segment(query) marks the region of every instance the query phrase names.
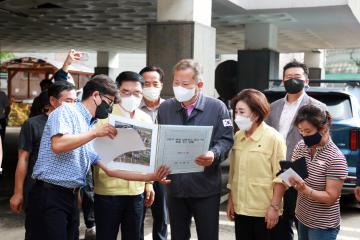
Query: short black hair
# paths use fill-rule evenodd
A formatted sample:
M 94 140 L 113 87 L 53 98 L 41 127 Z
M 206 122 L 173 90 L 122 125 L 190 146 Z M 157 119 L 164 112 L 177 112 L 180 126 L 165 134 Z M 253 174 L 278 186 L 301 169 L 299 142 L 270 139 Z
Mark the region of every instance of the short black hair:
M 56 81 L 55 83 L 50 86 L 48 90 L 48 95 L 50 99 L 50 96 L 55 97 L 53 98 L 59 99 L 61 92 L 66 91 L 70 91 L 75 89 L 75 87 L 72 83 L 65 81 Z
M 309 71 L 307 66 L 306 65 L 306 64 L 300 62 L 295 59 L 292 60 L 292 61 L 286 64 L 283 68 L 283 77 L 284 75 L 286 70 L 290 68 L 302 68 L 304 72 L 307 77 L 309 76 Z
M 158 73 L 160 76 L 160 82 L 163 83 L 164 79 L 164 72 L 160 67 L 154 66 L 147 66 L 143 68 L 143 69 L 138 73 L 143 76 L 144 73 L 149 72 L 154 72 L 154 71 Z
M 85 100 L 91 96 L 95 91 L 99 91 L 101 94 L 106 95 L 114 96 L 116 102 L 119 97 L 118 92 L 116 85 L 112 79 L 106 75 L 102 74 L 100 74 L 92 77 L 85 85 L 83 89 L 82 101 L 83 100 Z
M 39 110 L 40 108 L 42 112 L 43 112 L 50 103 L 49 98 L 48 91 L 44 91 L 40 93 L 38 97 L 38 103 L 39 105 L 38 104 Z
M 40 83 L 41 92 L 42 91 L 44 91 L 48 89 L 53 83 L 51 80 L 47 79 L 43 79 Z
M 144 81 L 143 77 L 139 74 L 135 72 L 131 71 L 123 71 L 118 75 L 116 79 L 116 83 L 118 88 L 121 86 L 122 82 L 127 81 L 131 81 L 140 82 L 140 83 L 143 87 L 144 83 Z

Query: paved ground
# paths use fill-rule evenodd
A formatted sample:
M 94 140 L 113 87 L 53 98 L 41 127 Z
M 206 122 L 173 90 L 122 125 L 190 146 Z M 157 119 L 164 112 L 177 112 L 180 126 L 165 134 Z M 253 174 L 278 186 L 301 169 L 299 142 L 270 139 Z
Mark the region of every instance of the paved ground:
M 24 235 L 23 220 L 23 214 L 17 215 L 11 213 L 8 206 L 8 200 L 13 188 L 13 177 L 16 165 L 17 154 L 16 150 L 17 146 L 16 145 L 19 129 L 8 129 L 7 134 L 7 138 L 5 142 L 4 153 L 5 157 L 3 165 L 4 171 L 4 175 L 0 180 L 0 239 L 9 240 L 22 240 Z M 341 230 L 337 239 L 340 240 L 360 240 L 360 204 L 355 203 L 351 198 L 344 198 L 342 206 L 342 223 Z M 226 219 L 225 206 L 226 202 L 221 205 L 220 218 L 220 239 L 229 240 L 235 240 L 234 231 L 234 225 Z M 145 222 L 145 239 L 151 240 L 151 227 L 152 223 L 150 210 L 149 212 L 148 210 Z M 85 228 L 83 221 L 81 221 L 80 232 L 80 239 L 83 239 L 83 236 Z M 192 225 L 192 239 L 197 239 L 194 223 Z

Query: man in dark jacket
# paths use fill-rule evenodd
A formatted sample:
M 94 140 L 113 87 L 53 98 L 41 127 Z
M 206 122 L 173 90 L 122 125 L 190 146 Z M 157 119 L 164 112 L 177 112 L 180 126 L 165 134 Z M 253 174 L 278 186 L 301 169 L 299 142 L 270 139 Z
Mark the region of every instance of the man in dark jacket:
M 161 104 L 158 113 L 158 123 L 169 125 L 186 125 L 213 126 L 213 131 L 209 151 L 193 160 L 199 165 L 205 167 L 204 172 L 179 174 L 169 175 L 172 182 L 168 187 L 168 205 L 170 218 L 171 232 L 171 239 L 176 240 L 181 240 L 190 239 L 190 232 L 191 218 L 194 217 L 197 231 L 197 236 L 199 240 L 217 240 L 219 236 L 219 206 L 221 186 L 221 178 L 220 163 L 225 160 L 233 143 L 233 129 L 228 110 L 222 101 L 205 96 L 200 92 L 204 84 L 200 76 L 200 65 L 194 61 L 189 59 L 181 60 L 174 68 L 173 75 L 173 88 L 175 97 L 167 100 Z

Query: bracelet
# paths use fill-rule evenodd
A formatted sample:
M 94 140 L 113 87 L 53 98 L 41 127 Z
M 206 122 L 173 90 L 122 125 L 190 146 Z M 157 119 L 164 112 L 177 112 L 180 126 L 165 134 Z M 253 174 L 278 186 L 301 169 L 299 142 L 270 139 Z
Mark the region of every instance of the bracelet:
M 281 210 L 280 209 L 280 206 L 278 205 L 272 204 L 269 206 L 273 208 L 277 211 Z
M 145 184 L 153 184 L 153 182 L 151 181 L 147 181 L 149 182 L 145 182 Z

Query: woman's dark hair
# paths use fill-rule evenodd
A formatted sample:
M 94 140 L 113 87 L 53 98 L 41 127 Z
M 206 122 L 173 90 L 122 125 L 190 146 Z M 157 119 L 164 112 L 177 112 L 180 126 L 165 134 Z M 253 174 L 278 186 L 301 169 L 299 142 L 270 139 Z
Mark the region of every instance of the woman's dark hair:
M 312 125 L 318 130 L 322 129 L 326 124 L 330 127 L 332 122 L 332 118 L 329 112 L 325 111 L 314 105 L 310 104 L 303 106 L 299 109 L 294 121 L 294 125 L 297 126 L 302 122 L 305 121 L 309 122 Z
M 59 99 L 62 92 L 65 91 L 70 91 L 75 89 L 75 87 L 72 83 L 65 81 L 57 81 L 51 85 L 48 90 L 48 94 L 49 98 L 51 96 L 57 99 Z
M 142 69 L 139 73 L 139 74 L 143 76 L 144 73 L 149 72 L 154 72 L 154 71 L 158 73 L 160 77 L 160 79 L 159 79 L 162 84 L 164 80 L 163 77 L 164 79 L 164 72 L 160 67 L 154 66 L 147 66 Z
M 86 84 L 83 89 L 83 93 L 82 100 L 85 100 L 90 97 L 93 93 L 94 92 L 99 90 L 100 94 L 113 96 L 115 97 L 115 102 L 118 98 L 118 91 L 115 83 L 111 78 L 106 75 L 102 74 L 98 75 L 96 75 L 91 78 Z
M 237 96 L 232 99 L 231 104 L 232 109 L 235 111 L 236 104 L 240 101 L 241 101 L 245 102 L 253 113 L 255 113 L 258 118 L 256 122 L 259 124 L 269 115 L 270 111 L 270 106 L 267 99 L 264 94 L 259 91 L 255 89 L 243 89 Z

